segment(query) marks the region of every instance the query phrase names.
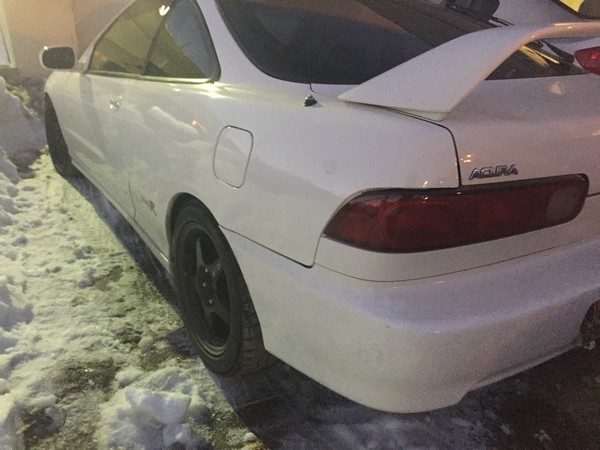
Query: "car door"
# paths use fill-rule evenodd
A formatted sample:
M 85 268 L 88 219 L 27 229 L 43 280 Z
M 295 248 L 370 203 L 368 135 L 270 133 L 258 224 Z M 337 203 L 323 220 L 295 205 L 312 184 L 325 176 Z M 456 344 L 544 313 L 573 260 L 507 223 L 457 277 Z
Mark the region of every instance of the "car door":
M 129 83 L 122 111 L 125 118 L 119 124 L 123 136 L 127 135 L 130 149 L 130 192 L 135 211 L 135 220 L 150 240 L 164 250 L 164 227 L 168 204 L 175 178 L 190 179 L 212 175 L 212 163 L 216 134 L 221 127 L 219 120 L 212 114 L 210 106 L 213 82 L 220 71 L 208 30 L 198 5 L 195 0 L 176 0 L 173 4 L 154 39 L 143 77 Z
M 83 101 L 83 114 L 87 123 L 94 124 L 95 145 L 87 146 L 78 156 L 78 161 L 86 173 L 125 214 L 134 217 L 134 209 L 129 190 L 130 149 L 133 142 L 131 122 L 137 119 L 128 109 L 127 93 L 131 85 L 142 76 L 149 49 L 157 30 L 168 13 L 172 0 L 145 0 L 134 3 L 119 16 L 96 43 L 90 59 L 89 67 L 80 82 L 80 94 Z

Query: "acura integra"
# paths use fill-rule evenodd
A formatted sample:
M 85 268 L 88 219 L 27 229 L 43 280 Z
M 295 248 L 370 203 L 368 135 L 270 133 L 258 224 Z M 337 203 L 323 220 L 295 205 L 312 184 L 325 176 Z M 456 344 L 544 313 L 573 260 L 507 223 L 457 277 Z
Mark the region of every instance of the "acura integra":
M 600 78 L 548 51 L 543 39 L 600 36 L 600 23 L 498 27 L 445 3 L 413 0 L 140 0 L 131 4 L 79 58 L 67 47 L 48 47 L 40 56 L 45 67 L 57 70 L 46 81 L 45 116 L 50 155 L 58 172 L 68 178 L 82 174 L 96 185 L 135 228 L 172 276 L 184 321 L 204 363 L 210 370 L 226 375 L 261 369 L 276 357 L 342 395 L 373 408 L 397 412 L 423 411 L 457 403 L 467 392 L 540 363 L 578 345 L 592 347 L 600 333 Z M 597 71 L 598 53 L 592 52 L 584 66 Z

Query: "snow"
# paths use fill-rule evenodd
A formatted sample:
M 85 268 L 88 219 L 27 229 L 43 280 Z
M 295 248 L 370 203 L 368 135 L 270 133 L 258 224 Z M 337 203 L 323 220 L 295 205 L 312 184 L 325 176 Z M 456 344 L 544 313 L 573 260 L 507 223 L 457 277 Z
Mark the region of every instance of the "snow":
M 21 103 L 26 93 L 16 96 L 0 77 L 0 450 L 32 448 L 131 449 L 266 448 L 265 438 L 272 448 L 485 448 L 488 442 L 505 443 L 516 434 L 512 424 L 504 423 L 500 413 L 507 398 L 521 399 L 530 387 L 517 378 L 471 394 L 455 407 L 429 413 L 400 415 L 376 412 L 340 397 L 282 364 L 262 373 L 246 377 L 222 378 L 211 375 L 194 355 L 174 305 L 174 295 L 164 272 L 130 226 L 86 180 L 66 182 L 55 173 L 45 149 L 43 126 L 35 114 Z M 530 436 L 530 443 L 552 443 L 555 433 L 538 427 Z
M 86 422 L 99 421 L 88 437 L 100 448 L 167 448 L 177 443 L 185 448 L 203 448 L 207 442 L 195 430 L 205 425 L 219 409 L 231 409 L 201 364 L 195 359 L 184 360 L 169 354 L 165 336 L 182 328 L 174 308 L 166 302 L 135 265 L 120 241 L 109 230 L 95 231 L 96 222 L 80 222 L 78 217 L 98 217 L 94 207 L 72 186 L 55 176 L 47 154 L 34 164 L 34 172 L 22 172 L 12 163 L 38 159 L 45 144 L 42 124 L 6 87 L 4 80 L 0 78 L 0 289 L 0 449 L 27 448 L 29 443 L 22 430 L 31 424 L 31 416 L 41 416 L 51 424 L 41 431 L 51 435 L 52 429 L 66 428 L 70 414 L 69 407 L 78 410 L 77 400 L 64 401 L 76 391 L 87 391 L 86 401 L 97 406 Z M 129 285 L 128 291 L 118 291 L 111 286 L 121 279 Z M 126 226 L 113 211 L 106 221 Z M 140 359 L 147 359 L 150 368 L 139 369 Z M 238 433 L 240 442 L 249 430 L 242 427 Z M 130 308 L 140 314 L 134 318 L 127 318 Z M 132 296 L 141 304 L 139 309 L 129 301 Z
M 9 159 L 18 164 L 29 164 L 38 157 L 45 143 L 45 139 L 41 122 L 31 112 L 27 110 L 17 97 L 8 92 L 5 80 L 0 76 L 0 111 L 2 115 L 2 136 L 0 144 L 6 153 Z M 1 162 L 4 158 L 0 158 L 0 169 L 11 181 L 15 182 L 14 173 L 9 175 L 5 171 L 6 162 Z M 10 167 L 6 170 L 13 172 Z

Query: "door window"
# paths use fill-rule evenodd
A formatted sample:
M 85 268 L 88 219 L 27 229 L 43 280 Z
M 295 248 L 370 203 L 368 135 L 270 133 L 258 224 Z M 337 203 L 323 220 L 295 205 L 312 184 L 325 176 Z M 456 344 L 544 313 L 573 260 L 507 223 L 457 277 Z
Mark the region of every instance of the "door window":
M 207 27 L 195 2 L 188 0 L 180 0 L 174 5 L 173 9 L 161 27 L 151 51 L 145 74 L 150 76 L 195 79 L 212 79 L 218 74 L 218 64 Z
M 111 72 L 142 75 L 147 56 L 154 37 L 170 9 L 173 0 L 146 0 L 136 2 L 125 11 L 111 26 L 98 42 L 94 50 L 90 64 L 90 71 Z

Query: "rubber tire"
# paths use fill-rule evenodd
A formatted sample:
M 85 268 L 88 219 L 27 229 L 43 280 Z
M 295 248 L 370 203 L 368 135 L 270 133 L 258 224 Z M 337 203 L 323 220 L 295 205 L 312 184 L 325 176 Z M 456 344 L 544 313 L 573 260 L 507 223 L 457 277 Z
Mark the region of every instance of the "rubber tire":
M 46 134 L 50 156 L 57 173 L 66 178 L 76 178 L 81 177 L 81 173 L 73 164 L 67 148 L 57 116 L 51 101 L 47 96 L 45 102 L 45 124 Z
M 223 375 L 235 375 L 259 370 L 271 364 L 274 358 L 264 349 L 259 321 L 242 274 L 233 253 L 217 223 L 208 210 L 200 202 L 190 201 L 179 210 L 175 222 L 172 241 L 173 275 L 182 316 L 191 339 L 206 367 L 214 372 Z M 211 312 L 212 306 L 206 303 L 213 297 L 213 305 L 219 304 L 220 314 Z M 204 282 L 214 287 L 203 288 Z M 211 274 L 203 275 L 203 267 Z M 218 270 L 217 262 L 220 262 L 221 271 Z M 218 274 L 213 279 L 212 273 Z M 228 327 L 224 324 L 228 320 Z

